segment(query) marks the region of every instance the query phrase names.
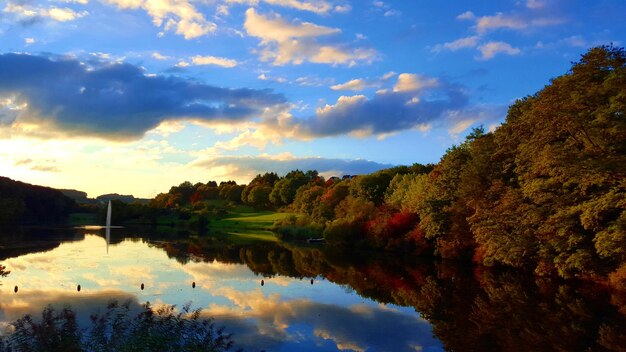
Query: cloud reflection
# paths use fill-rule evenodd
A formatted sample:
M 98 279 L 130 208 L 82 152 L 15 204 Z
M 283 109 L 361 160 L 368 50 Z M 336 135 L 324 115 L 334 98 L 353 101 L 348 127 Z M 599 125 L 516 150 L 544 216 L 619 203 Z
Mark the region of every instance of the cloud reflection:
M 347 306 L 316 302 L 310 299 L 283 300 L 278 293 L 265 294 L 260 288 L 253 291 L 243 292 L 229 288 L 223 288 L 214 293 L 226 296 L 234 304 L 235 308 L 224 306 L 212 305 L 204 313 L 215 317 L 231 331 L 235 333 L 237 345 L 246 348 L 277 350 L 281 345 L 284 350 L 306 350 L 313 346 L 324 346 L 324 350 L 331 348 L 343 351 L 415 351 L 417 345 L 423 351 L 442 349 L 440 343 L 432 337 L 431 324 L 414 314 L 408 314 L 394 309 L 363 303 Z
M 192 301 L 192 308 L 202 308 L 204 315 L 216 318 L 217 325 L 224 325 L 234 336 L 236 345 L 247 350 L 326 351 L 414 351 L 416 345 L 422 350 L 441 350 L 440 343 L 432 336 L 431 325 L 411 310 L 382 305 L 361 297 L 323 279 L 317 279 L 312 287 L 308 281 L 281 276 L 265 277 L 266 286 L 259 286 L 260 277 L 243 264 L 229 264 L 216 261 L 203 262 L 191 260 L 183 264 L 171 258 L 161 249 L 144 242 L 125 240 L 112 246 L 108 256 L 104 252 L 104 238 L 88 234 L 83 241 L 62 244 L 53 251 L 26 255 L 4 262 L 12 272 L 2 288 L 4 298 L 0 304 L 0 322 L 11 322 L 26 314 L 38 316 L 49 303 L 57 309 L 69 305 L 77 312 L 82 324 L 89 324 L 88 317 L 99 309 L 104 309 L 112 298 L 120 302 L 130 300 L 135 309 L 148 300 L 155 306 L 164 304 L 181 306 Z M 15 283 L 21 285 L 18 293 L 9 293 Z M 76 284 L 82 284 L 81 292 L 76 291 Z M 191 287 L 191 281 L 198 283 L 196 288 Z M 140 289 L 141 283 L 145 283 L 145 290 Z

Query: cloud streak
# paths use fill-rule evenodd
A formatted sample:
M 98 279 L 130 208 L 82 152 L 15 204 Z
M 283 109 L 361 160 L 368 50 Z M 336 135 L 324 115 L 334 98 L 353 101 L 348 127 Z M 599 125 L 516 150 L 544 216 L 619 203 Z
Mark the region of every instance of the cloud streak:
M 258 116 L 267 108 L 285 102 L 285 98 L 268 90 L 236 89 L 222 88 L 174 77 L 145 75 L 141 68 L 127 63 L 97 63 L 93 68 L 75 59 L 55 59 L 50 57 L 20 54 L 2 54 L 0 60 L 0 120 L 5 128 L 21 124 L 44 125 L 67 134 L 82 136 L 96 136 L 108 139 L 121 140 L 138 139 L 147 131 L 168 120 L 195 119 L 202 121 L 241 121 Z
M 306 11 L 321 15 L 326 15 L 333 11 L 337 13 L 346 13 L 352 10 L 351 5 L 340 5 L 334 6 L 329 1 L 323 0 L 304 0 L 306 1 L 298 0 L 225 0 L 224 3 L 218 6 L 218 13 L 225 16 L 230 15 L 230 6 L 237 4 L 241 4 L 251 6 L 257 6 L 261 1 L 268 4 L 302 11 Z
M 437 53 L 448 51 L 454 52 L 459 50 L 472 48 L 479 51 L 481 55 L 474 57 L 478 60 L 489 60 L 500 54 L 517 55 L 522 51 L 506 42 L 491 40 L 488 39 L 490 33 L 502 30 L 507 30 L 517 32 L 527 31 L 538 28 L 557 25 L 564 23 L 564 19 L 557 17 L 541 17 L 531 11 L 526 13 L 518 14 L 506 14 L 499 12 L 494 15 L 477 16 L 471 11 L 467 11 L 456 16 L 457 20 L 474 22 L 472 29 L 476 34 L 460 38 L 452 41 L 434 45 L 431 49 L 432 52 Z M 526 4 L 528 9 L 533 10 L 541 9 L 546 5 L 543 1 L 537 0 L 528 0 Z
M 345 174 L 367 174 L 375 171 L 393 166 L 389 164 L 383 164 L 372 161 L 359 159 L 354 160 L 350 160 L 331 158 L 309 157 L 295 157 L 289 154 L 271 156 L 267 155 L 254 157 L 250 156 L 222 156 L 200 159 L 192 164 L 196 167 L 210 169 L 223 168 L 229 174 L 226 176 L 244 180 L 248 180 L 253 178 L 257 173 L 274 172 L 282 176 L 292 170 L 298 169 L 303 170 L 316 170 L 321 174 L 327 176 L 341 176 Z
M 503 42 L 498 42 L 492 41 L 482 45 L 478 48 L 481 53 L 481 59 L 486 60 L 490 59 L 497 55 L 497 54 L 502 53 L 509 55 L 517 55 L 521 52 L 520 49 L 512 47 L 510 44 Z

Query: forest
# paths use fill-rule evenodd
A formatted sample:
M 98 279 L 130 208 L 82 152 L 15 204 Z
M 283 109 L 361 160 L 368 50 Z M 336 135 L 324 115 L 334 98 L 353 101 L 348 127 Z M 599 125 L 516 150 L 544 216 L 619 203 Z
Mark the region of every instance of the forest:
M 47 224 L 57 224 L 67 222 L 70 213 L 78 210 L 78 206 L 75 201 L 67 197 L 60 191 L 52 188 L 33 185 L 17 181 L 4 177 L 0 177 L 0 226 L 8 226 L 20 224 L 32 224 L 36 225 Z
M 296 214 L 276 223 L 274 230 L 281 239 L 324 238 L 327 243 L 342 246 L 358 246 L 471 261 L 484 266 L 502 266 L 527 269 L 538 275 L 552 275 L 568 278 L 609 278 L 613 285 L 624 287 L 626 279 L 626 55 L 623 49 L 611 45 L 591 48 L 567 73 L 554 79 L 540 91 L 517 101 L 510 106 L 505 122 L 491 133 L 476 127 L 460 145 L 451 146 L 436 165 L 399 166 L 364 175 L 323 178 L 314 170 L 306 171 L 295 170 L 281 177 L 274 173 L 258 174 L 248 185 L 238 185 L 234 182 L 183 183 L 156 197 L 149 206 L 160 208 L 184 208 L 201 213 L 213 211 L 205 200 L 221 199 L 262 208 L 282 209 Z

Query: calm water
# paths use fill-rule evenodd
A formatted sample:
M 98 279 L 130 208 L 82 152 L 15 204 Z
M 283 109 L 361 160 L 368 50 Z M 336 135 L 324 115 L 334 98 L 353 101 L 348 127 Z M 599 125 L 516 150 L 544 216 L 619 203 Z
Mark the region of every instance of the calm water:
M 49 304 L 59 307 L 70 305 L 86 323 L 90 314 L 102 309 L 113 299 L 138 305 L 142 303 L 183 305 L 189 302 L 232 332 L 237 346 L 247 351 L 455 351 L 599 350 L 622 350 L 626 346 L 624 298 L 597 287 L 535 279 L 518 273 L 473 271 L 448 263 L 423 263 L 414 258 L 387 257 L 364 253 L 338 253 L 323 247 L 300 247 L 282 244 L 228 244 L 215 239 L 149 235 L 121 230 L 117 231 L 108 250 L 102 233 L 81 231 L 59 232 L 41 230 L 5 241 L 6 250 L 0 250 L 0 261 L 12 273 L 1 280 L 0 323 L 2 327 L 26 314 L 38 315 Z M 31 244 L 31 248 L 16 248 L 26 243 Z M 17 284 L 20 291 L 12 292 Z

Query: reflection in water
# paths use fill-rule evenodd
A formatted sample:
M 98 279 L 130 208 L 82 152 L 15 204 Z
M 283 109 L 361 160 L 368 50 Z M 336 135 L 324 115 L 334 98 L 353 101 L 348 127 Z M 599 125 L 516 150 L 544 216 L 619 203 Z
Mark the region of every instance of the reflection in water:
M 137 302 L 151 301 L 156 304 L 175 304 L 180 307 L 187 302 L 193 302 L 193 307 L 203 309 L 203 315 L 217 317 L 219 325 L 226 325 L 229 331 L 234 332 L 236 345 L 252 351 L 264 349 L 268 351 L 319 350 L 329 351 L 348 350 L 409 351 L 418 346 L 426 350 L 440 350 L 440 343 L 432 337 L 430 325 L 411 310 L 383 305 L 348 292 L 343 288 L 323 279 L 315 286 L 301 280 L 305 275 L 279 275 L 263 262 L 270 252 L 250 248 L 224 247 L 224 261 L 209 259 L 202 254 L 206 248 L 198 244 L 195 255 L 191 251 L 181 252 L 190 246 L 186 242 L 153 240 L 147 241 L 125 240 L 111 246 L 109 255 L 99 254 L 105 244 L 103 238 L 88 234 L 83 241 L 61 244 L 53 251 L 29 254 L 6 260 L 5 264 L 13 271 L 8 280 L 19 284 L 23 289 L 11 299 L 0 302 L 0 319 L 6 322 L 14 321 L 27 313 L 38 315 L 49 303 L 61 310 L 65 304 L 85 304 L 96 310 L 104 305 L 100 298 L 119 299 L 129 295 Z M 259 259 L 258 265 L 266 274 L 262 279 L 264 286 L 259 288 L 259 271 L 251 271 L 238 255 L 229 255 L 247 251 L 246 258 Z M 77 292 L 74 282 L 79 282 L 84 292 Z M 279 261 L 289 260 L 283 254 Z M 78 314 L 90 315 L 80 309 Z
M 52 251 L 19 256 L 3 262 L 12 273 L 5 281 L 20 285 L 21 291 L 0 303 L 0 320 L 7 322 L 15 320 L 24 314 L 40 312 L 48 303 L 60 306 L 68 303 L 88 315 L 82 304 L 95 311 L 109 299 L 131 298 L 136 306 L 145 301 L 182 306 L 189 301 L 206 316 L 212 316 L 234 333 L 235 344 L 248 350 L 287 351 L 438 351 L 443 349 L 456 351 L 595 350 L 621 351 L 626 344 L 626 313 L 623 296 L 596 286 L 546 280 L 511 272 L 472 271 L 449 263 L 421 262 L 413 258 L 386 257 L 370 253 L 350 256 L 324 247 L 298 247 L 274 244 L 246 246 L 223 243 L 212 238 L 162 239 L 128 239 L 114 243 L 108 256 L 99 256 L 104 239 L 88 234 L 82 241 L 62 244 Z M 71 282 L 80 282 L 87 290 L 79 294 L 68 289 Z

